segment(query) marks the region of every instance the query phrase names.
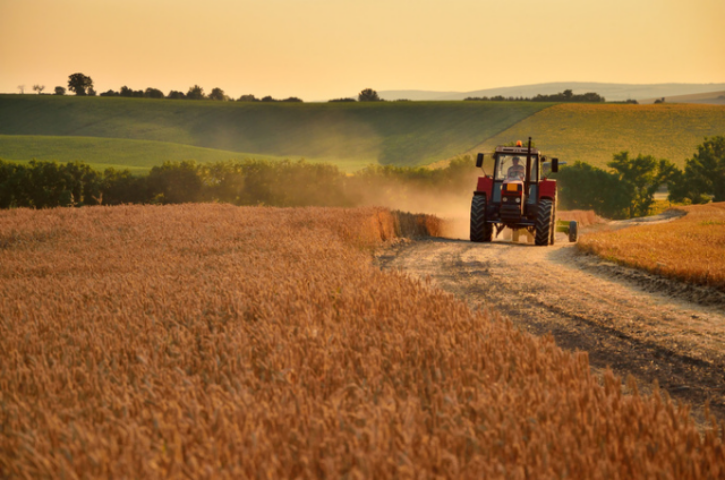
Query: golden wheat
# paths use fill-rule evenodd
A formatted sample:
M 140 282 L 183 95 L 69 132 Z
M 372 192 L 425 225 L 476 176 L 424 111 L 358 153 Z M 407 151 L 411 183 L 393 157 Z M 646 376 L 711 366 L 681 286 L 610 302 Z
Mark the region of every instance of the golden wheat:
M 372 266 L 370 249 L 395 236 L 396 218 L 387 210 L 237 208 L 223 205 L 186 205 L 170 207 L 133 206 L 1 212 L 0 222 L 0 477 L 242 478 L 386 477 L 511 478 L 721 478 L 725 473 L 724 433 L 716 426 L 699 436 L 685 407 L 676 407 L 666 398 L 623 395 L 620 381 L 608 373 L 601 385 L 590 373 L 586 353 L 566 354 L 549 338 L 538 339 L 520 332 L 496 315 L 471 311 L 462 301 L 395 272 L 384 272 Z
M 687 214 L 683 217 L 667 223 L 644 225 L 613 231 L 603 231 L 593 234 L 584 235 L 578 245 L 583 250 L 616 262 L 692 283 L 707 285 L 725 290 L 725 202 L 674 208 Z

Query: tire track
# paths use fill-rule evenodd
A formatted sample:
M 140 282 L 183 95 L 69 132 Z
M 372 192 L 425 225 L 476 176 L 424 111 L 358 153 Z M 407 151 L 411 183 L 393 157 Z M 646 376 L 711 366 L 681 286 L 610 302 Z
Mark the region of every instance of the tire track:
M 502 314 L 523 330 L 535 335 L 551 334 L 563 349 L 588 351 L 591 365 L 595 372 L 609 367 L 624 379 L 632 374 L 646 393 L 655 381 L 676 400 L 692 404 L 697 421 L 704 421 L 703 407 L 708 401 L 711 413 L 725 421 L 725 314 L 721 308 L 702 305 L 644 289 L 640 286 L 642 273 L 637 271 L 637 280 L 630 281 L 623 275 L 609 275 L 597 267 L 598 261 L 580 262 L 581 256 L 572 244 L 543 247 L 499 241 L 477 244 L 466 241 L 437 238 L 398 245 L 380 253 L 376 260 L 382 268 L 400 269 L 418 278 L 430 277 L 432 284 L 467 301 L 472 308 L 488 308 Z

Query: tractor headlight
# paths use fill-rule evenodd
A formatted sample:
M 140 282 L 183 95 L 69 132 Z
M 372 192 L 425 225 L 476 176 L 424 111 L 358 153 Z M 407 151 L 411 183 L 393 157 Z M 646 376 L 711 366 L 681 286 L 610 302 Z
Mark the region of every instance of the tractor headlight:
M 508 200 L 508 198 L 507 197 L 503 197 L 502 200 L 503 202 L 507 202 Z
M 517 197 L 516 200 L 515 198 L 516 203 L 521 203 L 521 199 Z

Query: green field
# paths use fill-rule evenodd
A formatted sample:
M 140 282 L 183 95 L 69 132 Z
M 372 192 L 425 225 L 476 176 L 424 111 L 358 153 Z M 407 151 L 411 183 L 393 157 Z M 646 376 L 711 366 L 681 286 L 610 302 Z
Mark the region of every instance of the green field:
M 679 167 L 683 167 L 686 159 L 691 157 L 706 136 L 725 135 L 725 105 L 675 104 L 649 105 L 595 104 L 560 104 L 539 112 L 487 140 L 471 151 L 490 152 L 496 145 L 518 139 L 526 140 L 530 135 L 538 147 L 548 154 L 554 155 L 570 164 L 577 159 L 604 169 L 614 154 L 626 150 L 634 156 L 640 153 L 670 160 Z
M 6 148 L 2 145 L 10 136 L 87 137 L 142 140 L 220 150 L 234 154 L 329 161 L 349 170 L 373 163 L 407 166 L 423 165 L 456 156 L 550 105 L 534 103 L 432 102 L 318 103 L 254 103 L 136 99 L 132 98 L 19 95 L 0 95 L 0 136 L 0 156 Z M 109 157 L 107 145 L 84 149 L 81 156 L 73 143 L 57 143 L 57 159 L 73 158 L 93 164 L 149 165 L 174 156 L 157 144 L 148 155 L 140 149 L 136 157 Z M 16 160 L 30 160 L 32 155 L 24 155 L 11 145 Z M 29 139 L 30 144 L 46 141 Z
M 539 148 L 568 162 L 580 160 L 603 168 L 616 152 L 627 150 L 635 156 L 639 153 L 670 159 L 681 168 L 706 136 L 725 135 L 725 106 L 684 104 L 644 105 L 594 104 L 553 104 L 526 102 L 410 102 L 334 103 L 255 103 L 158 100 L 129 98 L 20 95 L 0 95 L 0 159 L 19 161 L 40 160 L 83 161 L 102 169 L 106 166 L 125 167 L 142 172 L 163 161 L 192 159 L 202 162 L 243 158 L 296 159 L 331 162 L 350 172 L 371 164 L 416 166 L 440 163 L 465 153 L 490 152 L 495 145 L 532 137 Z
M 174 161 L 193 160 L 200 162 L 214 162 L 247 158 L 274 160 L 280 160 L 284 158 L 257 154 L 249 154 L 156 141 L 92 137 L 70 137 L 17 135 L 0 135 L 0 159 L 13 162 L 25 163 L 30 160 L 67 162 L 82 161 L 98 171 L 111 167 L 118 169 L 128 169 L 135 173 L 147 173 L 154 166 L 168 160 Z

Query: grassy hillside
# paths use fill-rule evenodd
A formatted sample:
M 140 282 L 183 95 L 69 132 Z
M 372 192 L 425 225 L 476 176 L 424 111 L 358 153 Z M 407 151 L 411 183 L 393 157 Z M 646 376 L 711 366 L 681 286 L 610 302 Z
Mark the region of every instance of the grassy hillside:
M 666 96 L 666 103 L 685 103 L 708 104 L 725 105 L 725 90 L 716 91 L 688 95 Z M 639 101 L 640 104 L 652 104 L 659 98 L 647 98 Z
M 635 156 L 640 153 L 668 159 L 680 167 L 684 167 L 684 161 L 695 153 L 697 145 L 702 144 L 704 136 L 725 135 L 725 106 L 711 105 L 664 104 L 660 105 L 560 104 L 539 112 L 477 146 L 472 151 L 491 151 L 495 145 L 531 136 L 538 147 L 548 154 L 556 155 L 563 161 L 571 162 L 579 160 L 604 168 L 615 153 L 626 150 Z
M 0 95 L 0 134 L 13 136 L 24 135 L 93 137 L 144 140 L 271 156 L 333 161 L 338 164 L 363 165 L 369 163 L 404 165 L 423 165 L 462 153 L 549 105 L 528 103 L 418 102 L 296 104 L 292 103 L 243 103 L 200 101 L 179 101 L 124 98 L 21 95 Z M 81 159 L 91 163 L 110 163 L 103 158 L 104 148 L 94 152 L 88 149 Z M 66 151 L 60 144 L 58 155 L 73 156 L 76 151 Z M 146 161 L 156 161 L 150 155 Z
M 178 161 L 193 159 L 199 162 L 215 162 L 252 157 L 260 159 L 279 160 L 283 158 L 254 154 L 249 154 L 164 142 L 141 140 L 89 137 L 70 137 L 15 135 L 0 135 L 0 159 L 18 162 L 27 162 L 32 159 L 43 161 L 57 161 L 61 162 L 84 161 L 97 170 L 113 167 L 119 169 L 129 169 L 134 172 L 147 173 L 154 165 L 158 165 L 167 160 Z

